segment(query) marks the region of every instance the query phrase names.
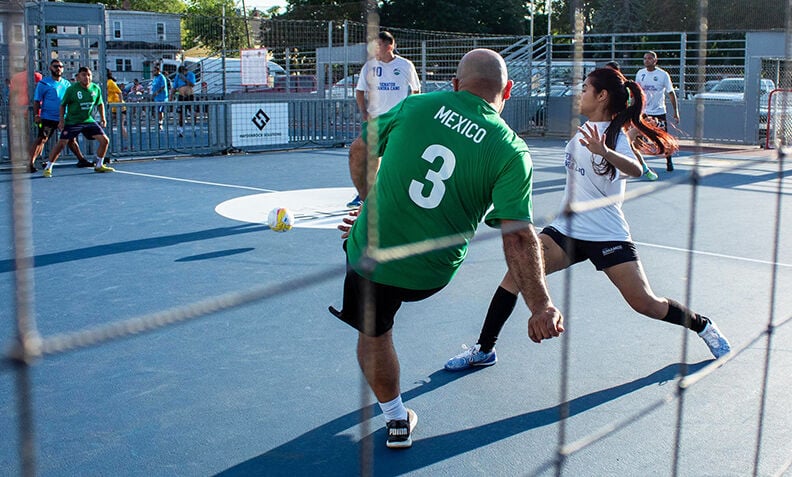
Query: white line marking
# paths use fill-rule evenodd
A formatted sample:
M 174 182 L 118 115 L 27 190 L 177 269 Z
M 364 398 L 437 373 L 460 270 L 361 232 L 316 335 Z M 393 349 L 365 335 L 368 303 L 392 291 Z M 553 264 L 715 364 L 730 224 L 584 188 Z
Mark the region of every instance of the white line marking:
M 668 246 L 647 243 L 635 241 L 634 243 L 644 246 L 683 252 L 687 253 L 691 252 L 695 254 L 704 255 L 722 258 L 726 258 L 736 260 L 771 265 L 775 265 L 782 267 L 792 268 L 792 264 L 787 264 L 762 260 L 753 259 L 742 257 L 702 251 L 693 251 L 686 249 Z
M 117 169 L 116 173 L 126 174 L 147 177 L 167 180 L 184 182 L 230 188 L 252 190 L 262 192 L 278 192 L 275 190 L 265 189 L 246 186 L 234 185 L 211 182 L 177 178 L 150 174 L 138 173 L 126 171 L 122 171 Z

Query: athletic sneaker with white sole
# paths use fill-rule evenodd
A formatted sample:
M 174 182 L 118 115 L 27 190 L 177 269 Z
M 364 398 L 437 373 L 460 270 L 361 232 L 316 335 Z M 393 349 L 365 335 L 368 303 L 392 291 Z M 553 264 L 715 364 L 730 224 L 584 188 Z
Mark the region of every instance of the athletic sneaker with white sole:
M 351 201 L 347 203 L 347 207 L 350 208 L 354 209 L 360 207 L 362 204 L 362 200 L 359 195 L 355 195 L 357 196 L 351 200 Z
M 698 334 L 705 342 L 715 358 L 719 358 L 729 353 L 731 350 L 729 342 L 716 325 L 709 320 L 706 327 Z
M 478 344 L 470 348 L 463 344 L 463 352 L 448 360 L 444 367 L 448 371 L 461 371 L 476 366 L 490 366 L 496 364 L 497 360 L 495 349 L 493 349 L 489 352 L 485 353 L 480 351 L 481 346 Z
M 387 432 L 388 432 L 386 444 L 388 448 L 409 448 L 412 444 L 412 433 L 418 421 L 417 414 L 411 409 L 407 408 L 408 420 L 393 420 L 386 423 Z
M 643 176 L 647 178 L 650 181 L 654 181 L 658 180 L 659 176 L 651 169 L 647 167 L 644 171 L 644 172 Z

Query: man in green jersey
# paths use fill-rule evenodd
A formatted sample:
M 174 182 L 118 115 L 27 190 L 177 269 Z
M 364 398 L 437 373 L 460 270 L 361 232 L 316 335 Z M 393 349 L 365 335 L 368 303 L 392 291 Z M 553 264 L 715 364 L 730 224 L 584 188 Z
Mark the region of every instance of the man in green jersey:
M 43 173 L 44 177 L 52 177 L 52 168 L 64 147 L 81 133 L 88 139 L 95 139 L 99 143 L 94 164 L 94 171 L 102 173 L 107 172 L 114 172 L 113 168 L 104 165 L 104 158 L 108 148 L 109 140 L 102 128 L 106 125 L 105 112 L 100 86 L 92 82 L 92 74 L 90 69 L 86 67 L 80 67 L 77 76 L 77 82 L 67 88 L 60 106 L 60 120 L 57 127 L 62 131 L 58 142 L 51 152 L 49 162 Z M 98 125 L 93 116 L 94 107 L 100 116 L 100 121 Z
M 348 264 L 344 286 L 343 311 L 335 315 L 358 330 L 358 362 L 386 417 L 388 432 L 387 447 L 410 448 L 417 415 L 403 406 L 399 388 L 399 363 L 392 339 L 393 319 L 402 302 L 424 300 L 448 284 L 466 256 L 468 244 L 482 218 L 488 225 L 501 228 L 506 261 L 536 322 L 548 336 L 558 336 L 563 330 L 563 318 L 552 302 L 544 279 L 541 248 L 531 223 L 532 164 L 527 146 L 499 117 L 512 86 L 504 60 L 493 50 L 477 49 L 466 54 L 459 63 L 453 91 L 410 96 L 363 130 L 363 141 L 372 143 L 372 154 L 382 158 L 372 190 L 358 189 L 366 200 L 351 227 L 339 227 L 349 235 L 345 245 Z M 433 240 L 442 241 L 428 251 L 410 250 L 410 246 Z M 369 228 L 374 226 L 378 243 L 375 249 L 369 236 Z M 374 306 L 373 316 L 364 316 L 372 297 Z

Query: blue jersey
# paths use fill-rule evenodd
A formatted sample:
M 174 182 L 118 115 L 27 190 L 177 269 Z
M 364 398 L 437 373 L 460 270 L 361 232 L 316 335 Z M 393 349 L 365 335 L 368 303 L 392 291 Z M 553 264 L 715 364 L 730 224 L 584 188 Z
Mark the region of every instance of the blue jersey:
M 34 94 L 34 101 L 40 102 L 40 118 L 55 121 L 60 121 L 60 105 L 66 90 L 72 84 L 64 78 L 57 81 L 50 77 L 45 77 L 37 85 Z
M 196 83 L 196 78 L 193 72 L 187 71 L 186 76 L 187 83 L 182 79 L 181 74 L 177 74 L 173 82 L 173 89 L 177 89 L 183 86 L 190 86 L 190 82 L 193 87 Z
M 165 76 L 161 73 L 152 80 L 151 86 L 151 90 L 154 95 L 154 101 L 160 102 L 164 102 L 168 101 L 168 82 Z

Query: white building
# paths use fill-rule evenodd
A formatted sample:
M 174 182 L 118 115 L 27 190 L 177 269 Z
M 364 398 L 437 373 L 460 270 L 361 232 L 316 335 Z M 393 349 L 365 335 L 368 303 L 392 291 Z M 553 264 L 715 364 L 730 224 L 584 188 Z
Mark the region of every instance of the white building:
M 142 80 L 151 78 L 151 66 L 161 59 L 176 59 L 181 54 L 181 15 L 158 13 L 120 10 L 105 10 L 106 24 L 106 65 L 119 83 L 129 83 L 135 78 Z

